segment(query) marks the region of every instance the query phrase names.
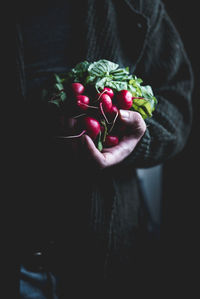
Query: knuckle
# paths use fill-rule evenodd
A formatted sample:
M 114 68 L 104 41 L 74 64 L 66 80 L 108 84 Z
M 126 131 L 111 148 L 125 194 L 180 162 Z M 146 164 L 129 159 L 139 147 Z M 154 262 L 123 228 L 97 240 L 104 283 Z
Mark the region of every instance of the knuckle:
M 131 153 L 133 149 L 132 148 L 129 144 L 124 143 L 123 146 L 123 153 L 125 157 L 126 157 Z
M 145 133 L 146 129 L 146 124 L 140 113 L 136 112 L 135 113 L 135 117 L 134 115 L 135 121 L 135 125 L 137 129 L 138 133 L 143 134 Z
M 143 119 L 140 113 L 138 112 L 134 112 L 134 118 L 135 122 L 139 124 Z

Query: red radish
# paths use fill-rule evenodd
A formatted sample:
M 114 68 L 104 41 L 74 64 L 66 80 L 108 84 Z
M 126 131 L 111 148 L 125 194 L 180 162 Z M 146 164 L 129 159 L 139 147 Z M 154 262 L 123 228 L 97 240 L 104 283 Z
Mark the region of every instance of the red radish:
M 114 93 L 112 89 L 108 87 L 104 87 L 103 91 L 101 91 L 105 93 L 105 94 L 109 95 L 111 99 L 114 97 Z
M 111 110 L 110 108 L 109 115 L 108 113 L 109 118 L 114 119 L 118 113 L 118 109 L 116 105 L 112 105 Z
M 72 83 L 71 85 L 72 91 L 74 95 L 78 95 L 83 93 L 85 89 L 83 85 L 80 83 Z
M 119 142 L 119 138 L 117 136 L 111 135 L 107 135 L 105 140 L 104 145 L 107 147 L 111 147 L 117 145 Z
M 87 136 L 88 135 L 94 140 L 95 140 L 97 136 L 100 132 L 101 128 L 100 123 L 94 118 L 87 116 L 87 118 L 86 116 L 84 120 L 86 132 Z
M 87 110 L 88 108 L 89 103 L 90 101 L 88 97 L 84 95 L 78 95 L 76 96 L 77 102 L 77 104 L 81 110 Z
M 105 113 L 107 113 L 111 110 L 112 106 L 112 101 L 109 95 L 105 94 L 103 94 L 100 99 L 100 103 L 102 103 L 102 107 Z
M 127 110 L 131 108 L 132 104 L 132 95 L 130 91 L 126 90 L 122 90 L 118 92 L 116 96 L 117 105 L 119 109 L 123 109 Z

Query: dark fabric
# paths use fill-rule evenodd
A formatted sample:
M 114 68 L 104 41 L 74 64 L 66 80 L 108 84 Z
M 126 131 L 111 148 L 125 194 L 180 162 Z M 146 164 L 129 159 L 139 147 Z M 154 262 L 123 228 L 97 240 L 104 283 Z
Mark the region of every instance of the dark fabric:
M 24 54 L 23 39 L 21 29 L 19 24 L 16 24 L 16 60 L 17 78 L 17 82 L 16 87 L 17 87 L 16 91 L 17 95 L 17 99 L 21 102 L 25 100 L 26 89 L 25 76 L 24 56 Z
M 144 1 L 119 1 L 115 3 L 111 1 L 105 1 L 106 14 L 105 16 L 102 11 L 100 20 L 97 15 L 103 8 L 98 7 L 91 5 L 91 13 L 89 10 L 89 15 L 94 22 L 92 26 L 88 26 L 88 52 L 94 61 L 100 57 L 98 53 L 100 45 L 109 45 L 101 48 L 101 57 L 103 57 L 120 62 L 124 65 L 130 65 L 138 76 L 141 76 L 146 84 L 150 84 L 153 88 L 159 103 L 152 119 L 147 120 L 148 128 L 137 149 L 123 162 L 127 165 L 131 163 L 137 167 L 149 167 L 163 162 L 182 150 L 188 137 L 191 128 L 192 114 L 190 101 L 193 87 L 193 77 L 191 67 L 185 52 L 183 45 L 177 32 L 167 14 L 163 5 L 160 1 L 151 1 L 151 3 Z M 108 34 L 95 34 L 95 32 L 103 32 L 103 28 Z M 131 36 L 125 33 L 128 29 L 131 30 Z M 118 28 L 118 34 L 114 34 Z
M 21 27 L 24 44 L 24 59 L 26 68 L 27 86 L 28 91 L 32 92 L 35 88 L 40 87 L 49 79 L 51 73 L 59 73 L 66 72 L 74 66 L 80 58 L 81 48 L 77 43 L 81 43 L 81 37 L 82 29 L 78 25 L 82 16 L 82 10 L 77 10 L 76 2 L 72 1 L 62 1 L 57 5 L 50 5 L 46 7 L 45 11 L 39 9 L 34 12 L 24 15 L 21 22 Z
M 154 264 L 155 252 L 151 248 L 151 239 L 145 228 L 146 217 L 141 210 L 141 204 L 135 171 L 135 167 L 149 167 L 161 163 L 175 155 L 184 147 L 190 131 L 192 114 L 190 101 L 193 84 L 192 71 L 180 38 L 165 11 L 163 4 L 159 1 L 98 1 L 88 0 L 84 5 L 78 26 L 80 30 L 79 52 L 75 52 L 80 61 L 87 59 L 91 61 L 103 58 L 117 62 L 122 66 L 130 66 L 133 72 L 144 79 L 144 83 L 152 86 L 159 103 L 152 119 L 147 120 L 147 130 L 134 152 L 121 163 L 107 170 L 99 172 L 84 161 L 73 161 L 73 157 L 68 158 L 63 144 L 50 144 L 46 137 L 43 115 L 43 111 L 37 101 L 32 107 L 24 103 L 19 112 L 20 121 L 23 125 L 19 139 L 21 150 L 19 160 L 23 175 L 17 178 L 23 183 L 19 191 L 20 196 L 19 203 L 22 211 L 19 215 L 21 241 L 34 243 L 39 236 L 40 240 L 47 239 L 53 236 L 61 241 L 64 254 L 68 257 L 73 253 L 77 260 L 85 265 L 90 261 L 94 261 L 91 273 L 95 273 L 93 278 L 106 276 L 109 281 L 125 280 L 137 274 L 143 263 L 148 268 Z M 19 71 L 18 76 L 22 79 L 23 73 Z M 86 257 L 84 261 L 84 252 Z

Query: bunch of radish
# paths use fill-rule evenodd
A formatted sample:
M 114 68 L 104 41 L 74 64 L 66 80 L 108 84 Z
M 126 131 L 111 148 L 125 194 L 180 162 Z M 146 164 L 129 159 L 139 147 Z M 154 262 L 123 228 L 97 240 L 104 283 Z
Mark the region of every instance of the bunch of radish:
M 94 94 L 90 95 L 86 87 L 82 83 L 76 82 L 75 83 L 71 83 L 68 89 L 71 96 L 70 100 L 73 107 L 74 114 L 73 117 L 77 120 L 79 133 L 75 135 L 65 136 L 65 138 L 76 138 L 81 136 L 85 134 L 89 135 L 99 149 L 100 150 L 104 147 L 111 147 L 117 145 L 123 135 L 123 127 L 117 125 L 117 120 L 119 113 L 119 109 L 129 110 L 132 106 L 133 97 L 130 91 L 126 90 L 123 90 L 115 92 L 110 88 L 105 86 L 101 92 Z
M 142 85 L 143 80 L 135 75 L 130 73 L 128 67 L 124 68 L 113 62 L 105 59 L 101 59 L 93 62 L 82 61 L 65 74 L 54 74 L 54 79 L 53 84 L 49 90 L 44 90 L 43 95 L 43 100 L 47 100 L 49 104 L 60 111 L 56 116 L 56 129 L 54 132 L 61 134 L 60 138 L 77 138 L 85 134 L 89 135 L 92 139 L 97 147 L 100 151 L 105 147 L 111 147 L 117 145 L 122 137 L 128 134 L 127 129 L 118 116 L 120 109 L 136 111 L 140 113 L 143 119 L 150 118 L 157 104 L 157 100 L 150 85 Z M 57 115 L 60 114 L 60 121 L 57 122 Z M 73 126 L 68 124 L 73 122 Z

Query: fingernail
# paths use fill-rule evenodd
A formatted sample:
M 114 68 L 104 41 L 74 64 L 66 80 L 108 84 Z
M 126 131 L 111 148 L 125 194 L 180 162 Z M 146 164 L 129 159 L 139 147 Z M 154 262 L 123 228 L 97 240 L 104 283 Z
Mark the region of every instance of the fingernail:
M 122 118 L 126 119 L 129 118 L 129 111 L 124 110 L 120 110 L 121 119 Z

